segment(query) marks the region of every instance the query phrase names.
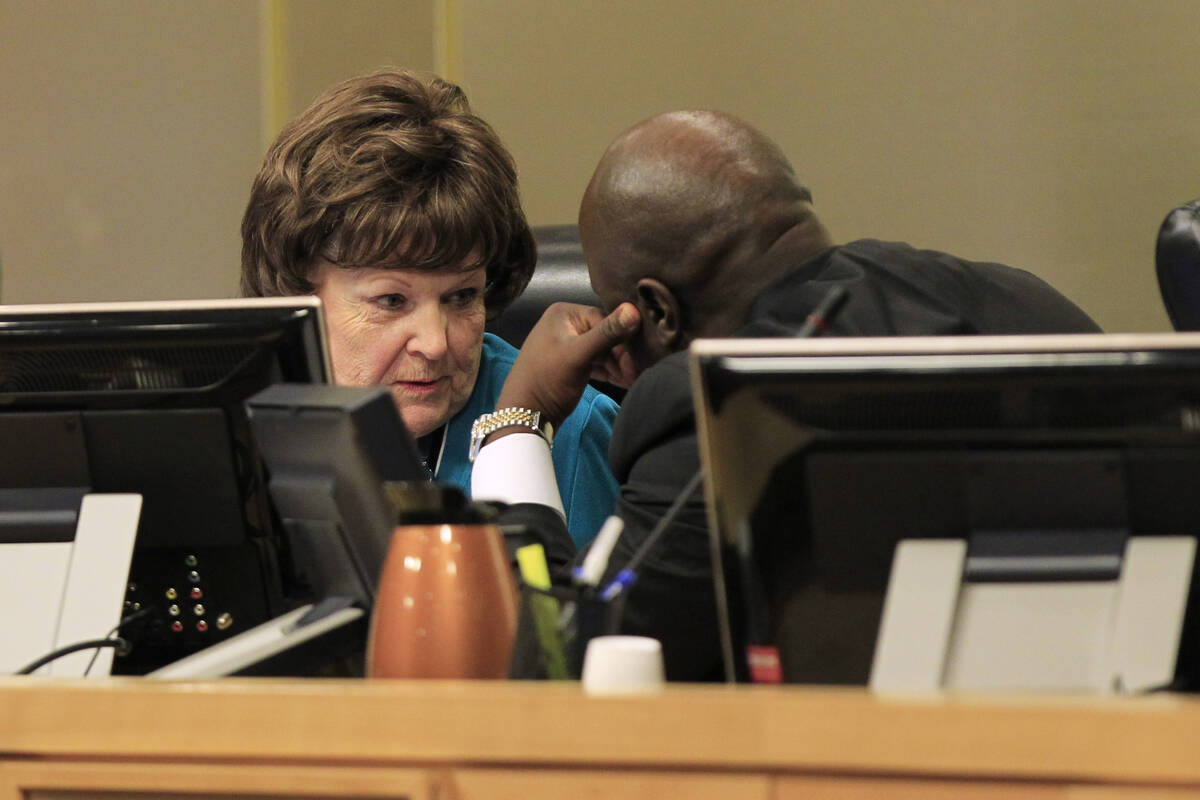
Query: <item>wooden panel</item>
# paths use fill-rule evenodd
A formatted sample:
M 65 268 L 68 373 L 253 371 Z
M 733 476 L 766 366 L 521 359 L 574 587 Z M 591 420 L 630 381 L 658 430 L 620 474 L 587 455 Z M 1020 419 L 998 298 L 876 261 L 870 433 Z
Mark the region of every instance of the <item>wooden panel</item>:
M 391 798 L 406 800 L 438 800 L 444 780 L 437 772 L 418 769 L 211 764 L 120 763 L 36 762 L 0 763 L 0 800 L 59 800 L 92 798 L 102 791 L 106 800 L 118 800 L 126 797 L 147 800 L 218 798 L 222 800 L 244 797 L 266 800 L 278 798 L 303 798 L 309 800 L 338 797 Z
M 78 789 L 74 790 L 32 790 L 21 795 L 22 800 L 341 800 L 346 796 L 322 794 L 318 796 L 289 793 L 285 795 L 241 792 L 211 791 L 190 792 L 176 791 L 164 792 L 122 791 L 97 793 L 90 789 Z M 399 798 L 407 798 L 409 795 L 394 795 Z
M 454 772 L 451 778 L 455 800 L 599 800 L 618 798 L 625 800 L 769 800 L 769 780 L 764 776 L 695 772 L 667 772 L 571 770 L 463 769 Z
M 874 779 L 863 779 L 828 777 L 783 778 L 776 781 L 773 800 L 1008 800 L 1017 796 L 1024 800 L 1064 800 L 1062 787 L 1004 782 L 950 780 Z
M 1008 781 L 983 781 L 979 780 L 882 778 L 874 779 L 828 776 L 816 777 L 787 777 L 776 780 L 772 800 L 1007 800 L 1018 797 L 1022 800 L 1200 800 L 1200 790 L 1187 788 L 1132 786 L 1094 786 L 1073 784 L 1023 783 Z
M 1200 788 L 1177 788 L 1134 786 L 1117 786 L 1107 787 L 1085 786 L 1070 786 L 1066 788 L 1064 797 L 1068 800 L 1200 800 Z
M 941 775 L 953 778 L 1091 785 L 1200 786 L 1200 759 L 1196 758 L 1195 731 L 1200 730 L 1200 701 L 1192 697 L 1155 696 L 1126 698 L 931 694 L 883 696 L 856 689 L 797 687 L 717 687 L 671 686 L 653 697 L 596 698 L 584 695 L 577 684 L 544 685 L 533 682 L 437 682 L 231 679 L 173 683 L 126 679 L 82 682 L 0 678 L 0 758 L 151 762 L 388 767 L 463 766 L 486 768 L 610 769 L 913 778 Z

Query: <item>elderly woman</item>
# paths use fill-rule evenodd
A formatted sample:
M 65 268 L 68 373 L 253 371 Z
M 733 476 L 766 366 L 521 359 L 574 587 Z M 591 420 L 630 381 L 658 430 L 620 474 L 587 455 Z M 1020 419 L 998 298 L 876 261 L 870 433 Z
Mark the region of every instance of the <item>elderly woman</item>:
M 470 491 L 470 428 L 477 417 L 492 412 L 517 350 L 483 328 L 524 290 L 535 267 L 535 245 L 519 201 L 515 163 L 490 126 L 472 112 L 461 88 L 434 77 L 390 68 L 343 82 L 326 92 L 278 135 L 256 177 L 242 224 L 242 293 L 249 296 L 315 294 L 323 301 L 335 379 L 344 385 L 387 385 L 434 478 Z M 571 536 L 580 546 L 590 540 L 615 503 L 617 487 L 606 461 L 616 404 L 593 389 L 553 436 L 554 467 Z

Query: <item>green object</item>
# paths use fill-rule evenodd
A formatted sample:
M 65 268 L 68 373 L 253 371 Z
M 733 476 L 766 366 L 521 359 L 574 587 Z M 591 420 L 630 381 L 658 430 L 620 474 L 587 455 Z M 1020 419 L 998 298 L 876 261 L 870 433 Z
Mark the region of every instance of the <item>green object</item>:
M 558 624 L 559 606 L 557 599 L 541 592 L 550 589 L 551 583 L 543 547 L 539 544 L 531 544 L 519 548 L 516 553 L 519 568 L 523 581 L 534 590 L 526 593 L 537 636 L 549 679 L 561 680 L 570 678 Z

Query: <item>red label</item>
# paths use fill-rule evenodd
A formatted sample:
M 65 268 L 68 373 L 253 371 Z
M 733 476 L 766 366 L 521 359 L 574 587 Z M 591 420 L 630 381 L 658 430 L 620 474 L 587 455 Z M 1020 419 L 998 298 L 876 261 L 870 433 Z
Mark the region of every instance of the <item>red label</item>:
M 784 683 L 778 649 L 774 646 L 758 645 L 751 645 L 746 648 L 747 661 L 751 680 L 755 683 L 778 684 Z

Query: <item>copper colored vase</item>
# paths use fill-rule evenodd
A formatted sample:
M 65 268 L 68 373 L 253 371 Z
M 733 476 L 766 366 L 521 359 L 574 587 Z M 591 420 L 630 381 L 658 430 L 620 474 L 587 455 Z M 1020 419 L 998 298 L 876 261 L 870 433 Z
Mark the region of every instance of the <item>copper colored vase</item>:
M 367 655 L 367 674 L 373 678 L 506 678 L 517 621 L 517 593 L 499 529 L 492 524 L 419 524 L 398 526 L 394 532 L 380 581 L 372 616 Z

